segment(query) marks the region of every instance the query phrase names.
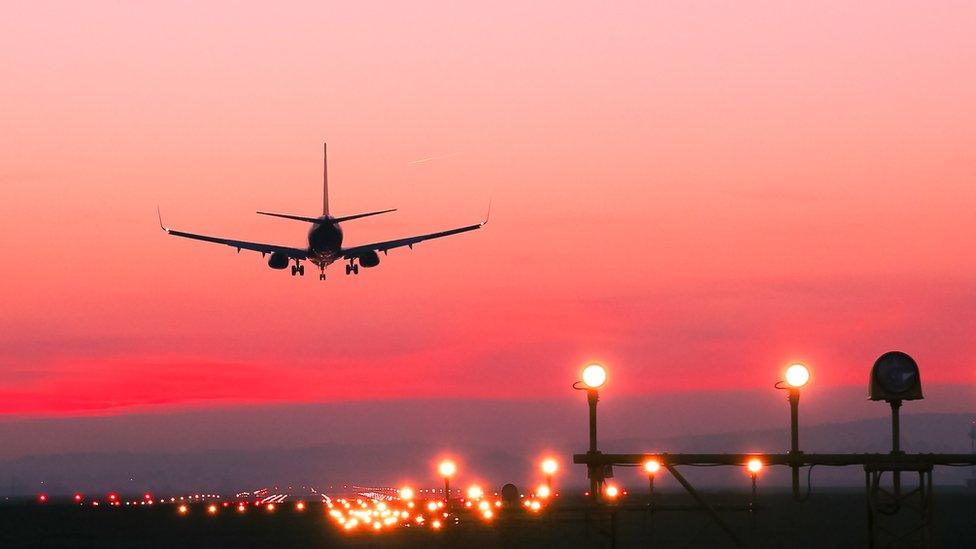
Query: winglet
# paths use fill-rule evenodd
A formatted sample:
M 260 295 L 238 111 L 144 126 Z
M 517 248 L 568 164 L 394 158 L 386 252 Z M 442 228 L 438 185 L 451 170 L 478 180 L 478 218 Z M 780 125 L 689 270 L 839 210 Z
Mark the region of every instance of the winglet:
M 169 234 L 170 230 L 166 227 L 165 227 L 162 221 L 160 210 L 159 206 L 157 204 L 157 212 L 160 228 Z
M 480 224 L 480 226 L 484 226 L 487 225 L 490 218 L 492 200 L 490 198 L 489 202 L 488 209 L 485 219 Z

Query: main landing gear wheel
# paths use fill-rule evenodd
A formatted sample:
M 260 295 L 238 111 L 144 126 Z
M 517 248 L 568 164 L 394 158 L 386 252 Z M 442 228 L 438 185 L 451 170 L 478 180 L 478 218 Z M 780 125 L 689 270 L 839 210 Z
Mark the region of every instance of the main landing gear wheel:
M 348 275 L 352 273 L 358 275 L 359 270 L 359 266 L 356 264 L 351 263 L 347 265 L 346 266 L 346 274 Z
M 291 271 L 292 276 L 298 275 L 303 276 L 304 276 L 304 266 L 302 265 L 294 265 L 296 266 L 292 266 Z

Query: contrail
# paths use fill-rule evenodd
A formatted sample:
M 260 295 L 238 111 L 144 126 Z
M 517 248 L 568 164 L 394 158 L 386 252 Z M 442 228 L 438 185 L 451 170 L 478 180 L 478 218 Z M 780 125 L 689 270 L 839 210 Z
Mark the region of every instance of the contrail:
M 414 160 L 407 162 L 410 164 L 420 164 L 436 160 L 444 159 L 452 157 L 457 155 L 459 153 L 452 153 L 444 155 L 430 157 Z

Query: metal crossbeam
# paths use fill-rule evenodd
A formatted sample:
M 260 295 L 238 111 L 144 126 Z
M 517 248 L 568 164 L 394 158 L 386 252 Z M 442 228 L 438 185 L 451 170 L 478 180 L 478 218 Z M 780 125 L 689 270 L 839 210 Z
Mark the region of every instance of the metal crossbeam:
M 760 458 L 764 465 L 808 466 L 813 465 L 838 466 L 869 465 L 882 465 L 888 467 L 928 465 L 976 465 L 976 454 L 888 453 L 862 453 L 840 454 L 802 453 L 794 454 L 735 453 L 721 454 L 652 453 L 638 454 L 621 454 L 599 453 L 574 454 L 573 462 L 577 464 L 600 465 L 639 465 L 650 459 L 656 459 L 662 466 L 675 465 L 745 465 L 750 459 Z

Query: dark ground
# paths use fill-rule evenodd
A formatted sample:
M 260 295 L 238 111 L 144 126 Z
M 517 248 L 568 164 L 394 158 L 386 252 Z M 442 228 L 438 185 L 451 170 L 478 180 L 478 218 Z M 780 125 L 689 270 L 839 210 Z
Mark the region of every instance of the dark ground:
M 314 503 L 303 514 L 284 504 L 274 514 L 251 508 L 244 516 L 224 507 L 217 516 L 208 516 L 202 503 L 193 505 L 188 516 L 180 516 L 172 504 L 133 508 L 79 507 L 63 504 L 11 504 L 0 506 L 0 547 L 280 547 L 611 547 L 611 522 L 607 514 L 586 521 L 579 501 L 561 501 L 543 516 L 527 517 L 521 512 L 487 526 L 472 520 L 441 532 L 402 528 L 393 533 L 348 535 L 340 532 L 325 518 L 322 506 Z M 754 531 L 745 505 L 746 493 L 706 494 L 711 504 L 729 506 L 720 514 L 748 546 L 756 547 L 822 548 L 867 547 L 867 513 L 864 493 L 859 490 L 822 490 L 805 503 L 793 503 L 787 493 L 762 494 Z M 660 510 L 650 516 L 637 495 L 617 506 L 616 535 L 617 547 L 733 547 L 723 532 L 700 510 Z M 937 488 L 933 502 L 933 547 L 976 547 L 976 492 L 943 487 Z M 919 515 L 904 509 L 899 515 L 885 519 L 888 526 L 903 530 L 915 525 Z M 655 503 L 662 506 L 690 506 L 691 499 L 674 492 L 659 494 Z

